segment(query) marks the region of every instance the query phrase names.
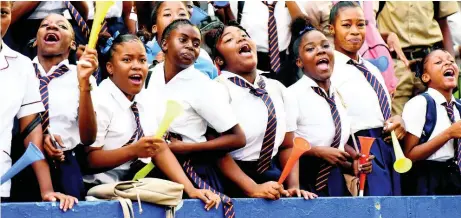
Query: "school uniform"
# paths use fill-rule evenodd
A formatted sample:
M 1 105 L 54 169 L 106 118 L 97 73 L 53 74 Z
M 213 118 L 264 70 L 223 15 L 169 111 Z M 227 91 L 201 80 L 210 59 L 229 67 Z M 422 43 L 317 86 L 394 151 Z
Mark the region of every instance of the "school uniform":
M 371 154 L 375 155 L 375 159 L 372 161 L 373 167 L 373 171 L 367 177 L 367 186 L 365 189 L 365 195 L 389 196 L 387 195 L 400 195 L 400 176 L 393 169 L 393 165 L 395 158 L 392 145 L 384 142 L 383 128 L 385 122 L 391 115 L 390 111 L 391 99 L 389 94 L 386 88 L 384 80 L 379 70 L 373 65 L 359 56 L 358 62 L 335 50 L 334 54 L 335 58 L 334 71 L 331 78 L 332 84 L 341 95 L 347 109 L 347 113 L 351 120 L 351 130 L 355 137 L 362 136 L 367 136 L 376 138 L 371 148 Z M 353 144 L 350 139 L 349 144 Z
M 154 69 L 144 96 L 148 96 L 150 105 L 149 108 L 157 108 L 156 113 L 148 113 L 148 120 L 155 120 L 160 123 L 165 113 L 167 100 L 173 100 L 181 104 L 183 109 L 183 113 L 173 121 L 168 131 L 172 134 L 182 139 L 182 141 L 189 143 L 198 143 L 206 141 L 205 134 L 209 125 L 219 133 L 222 133 L 237 125 L 237 121 L 228 102 L 222 98 L 224 91 L 217 82 L 211 80 L 192 66 L 185 69 L 179 73 L 167 83 L 165 84 L 164 63 L 159 63 Z M 190 153 L 187 157 L 180 155 L 176 155 L 180 163 L 189 158 L 198 175 L 212 187 L 218 191 L 222 191 L 222 186 L 216 173 L 215 164 L 216 158 L 224 153 L 215 151 Z
M 81 15 L 72 4 L 66 4 L 66 1 L 42 1 L 30 12 L 25 14 L 15 23 L 11 25 L 9 30 L 5 36 L 5 41 L 13 50 L 17 51 L 31 59 L 35 57 L 37 53 L 36 48 L 33 48 L 31 40 L 35 38 L 41 22 L 45 17 L 51 14 L 59 14 L 65 16 L 69 21 L 71 23 L 75 33 L 75 41 L 79 44 L 86 44 L 88 39 L 81 30 L 83 28 L 84 20 L 80 19 Z M 67 11 L 71 10 L 78 18 L 73 16 Z M 87 25 L 87 29 L 92 28 Z
M 78 121 L 79 98 L 80 94 L 77 73 L 77 66 L 69 64 L 67 59 L 52 67 L 47 73 L 39 62 L 38 57 L 33 58 L 34 71 L 36 76 L 41 82 L 40 87 L 40 91 L 42 95 L 42 101 L 45 106 L 45 111 L 42 115 L 42 128 L 45 134 L 60 135 L 63 142 L 63 148 L 57 147 L 64 152 L 65 158 L 65 162 L 59 162 L 53 161 L 50 165 L 53 183 L 56 190 L 83 200 L 86 194 L 83 185 L 83 181 L 81 171 L 76 157 L 77 147 L 80 143 L 80 137 Z M 94 77 L 90 77 L 90 82 L 95 89 L 96 87 L 96 81 Z M 56 74 L 59 70 L 65 68 L 62 74 Z
M 98 128 L 96 140 L 90 147 L 99 147 L 105 150 L 114 150 L 135 142 L 145 135 L 152 135 L 152 130 L 144 133 L 144 129 L 148 130 L 153 128 L 157 124 L 155 120 L 146 120 L 144 102 L 139 100 L 138 94 L 131 102 L 120 89 L 109 79 L 105 79 L 100 84 L 97 91 L 98 101 L 95 106 L 95 110 L 97 115 Z M 133 179 L 134 174 L 130 169 L 130 165 L 135 161 L 129 161 L 125 163 L 104 172 L 91 175 L 85 175 L 84 180 L 87 188 L 97 185 L 111 183 Z M 149 158 L 143 160 L 146 160 L 150 162 Z
M 414 195 L 454 195 L 461 194 L 461 176 L 455 162 L 457 159 L 457 140 L 451 138 L 439 149 L 432 154 L 425 160 L 415 161 L 411 170 L 405 179 L 409 182 L 406 187 L 405 194 Z M 428 101 L 422 96 L 417 96 L 412 99 L 405 105 L 402 116 L 406 125 L 407 132 L 415 136 L 422 138 L 426 121 L 426 113 L 436 113 L 436 121 L 432 133 L 424 133 L 429 135 L 428 142 L 440 134 L 452 125 L 452 121 L 446 107 L 447 102 L 444 96 L 435 89 L 429 88 L 426 93 L 434 100 L 436 107 L 436 111 L 430 111 L 427 109 Z M 452 106 L 452 109 L 455 122 L 460 120 L 460 113 L 457 107 Z M 452 96 L 451 102 L 455 102 L 455 98 Z
M 200 48 L 200 52 L 198 57 L 194 64 L 194 68 L 198 70 L 206 75 L 211 79 L 215 79 L 218 75 L 218 71 L 216 67 L 207 52 L 202 48 Z M 155 37 L 154 38 L 153 40 L 146 43 L 146 48 L 148 63 L 152 64 L 154 60 L 155 60 L 158 53 L 162 51 Z
M 39 90 L 39 83 L 34 74 L 34 70 L 30 59 L 14 51 L 2 42 L 0 53 L 0 80 L 2 84 L 0 87 L 0 100 L 2 103 L 2 107 L 0 107 L 0 136 L 0 175 L 4 175 L 12 166 L 11 151 L 11 146 L 13 123 L 15 117 L 19 119 L 30 115 L 37 114 L 45 110 L 41 100 Z M 0 186 L 0 197 L 5 198 L 10 197 L 11 179 Z
M 261 1 L 243 1 L 245 2 L 230 1 L 230 6 L 235 18 L 237 18 L 242 27 L 244 27 L 253 40 L 256 42 L 258 55 L 258 69 L 267 73 L 269 77 L 274 78 L 280 73 L 288 60 L 287 50 L 290 43 L 291 35 L 289 28 L 292 19 L 284 1 L 269 1 L 265 2 Z M 306 14 L 303 7 L 297 2 L 299 8 L 303 14 Z
M 112 35 L 114 35 L 117 31 L 121 34 L 125 34 L 129 32 L 125 24 L 124 17 L 122 16 L 123 14 L 123 1 L 115 1 L 115 4 L 110 7 L 105 17 L 106 25 L 108 33 Z M 92 24 L 93 22 L 95 11 L 95 1 L 87 1 L 88 7 L 88 12 L 89 10 L 88 17 L 89 23 Z
M 226 91 L 222 98 L 229 102 L 246 137 L 246 146 L 231 152 L 230 154 L 243 171 L 257 183 L 261 184 L 268 181 L 277 181 L 280 177 L 281 171 L 277 165 L 278 161 L 274 157 L 278 154 L 279 148 L 284 140 L 286 133 L 294 131 L 296 127 L 293 115 L 290 111 L 294 109 L 293 104 L 293 98 L 287 94 L 286 88 L 279 82 L 262 76 L 259 70 L 253 85 L 242 77 L 231 72 L 226 71 L 222 71 L 222 73 L 216 80 L 221 83 Z M 232 193 L 226 186 L 226 191 L 235 196 L 240 190 L 234 187 Z M 267 97 L 253 92 L 259 90 L 267 93 Z
M 294 135 L 307 139 L 312 146 L 319 146 L 338 147 L 336 148 L 344 152 L 344 146 L 347 142 L 350 135 L 350 120 L 340 95 L 337 91 L 334 86 L 331 85 L 328 93 L 323 89 L 319 87 L 315 81 L 305 75 L 288 89 L 290 94 L 296 98 L 296 120 L 297 128 Z M 322 169 L 327 166 L 321 166 L 325 164 L 330 165 L 326 161 L 318 158 L 305 156 L 300 159 L 300 184 L 302 188 L 309 190 L 323 196 L 346 196 L 350 195 L 347 189 L 343 174 L 341 169 L 333 166 L 328 175 L 323 176 Z M 327 176 L 327 182 L 321 181 Z M 337 112 L 332 111 L 333 106 Z
M 439 48 L 443 48 L 443 35 L 440 27 L 437 21 L 455 13 L 460 9 L 456 1 L 386 1 L 381 3 L 381 11 L 377 17 L 377 27 L 381 33 L 386 33 L 393 32 L 398 36 L 400 44 L 404 54 L 409 61 L 421 59 L 431 51 Z M 396 57 L 395 51 L 393 55 L 395 66 L 395 74 L 399 81 L 395 90 L 392 108 L 392 113 L 397 115 L 402 113 L 404 105 L 412 97 L 424 91 L 425 87 L 420 78 L 415 77 L 415 73 L 410 70 L 403 62 Z

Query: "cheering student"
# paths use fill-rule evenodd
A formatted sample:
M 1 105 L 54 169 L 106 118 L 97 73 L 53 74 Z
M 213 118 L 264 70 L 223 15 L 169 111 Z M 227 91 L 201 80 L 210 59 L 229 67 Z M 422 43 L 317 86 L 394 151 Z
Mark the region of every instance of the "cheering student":
M 110 47 L 104 55 L 106 69 L 109 74 L 109 78 L 102 81 L 99 87 L 98 98 L 102 100 L 97 104 L 96 109 L 98 124 L 98 131 L 95 143 L 92 144 L 88 152 L 88 159 L 89 167 L 102 173 L 84 176 L 87 188 L 100 184 L 104 184 L 122 181 L 131 180 L 136 172 L 130 169 L 134 160 L 141 158 L 150 158 L 155 164 L 170 180 L 183 184 L 187 195 L 192 198 L 198 198 L 205 202 L 207 211 L 220 203 L 219 197 L 210 190 L 194 188 L 182 170 L 180 165 L 163 140 L 144 136 L 143 126 L 152 129 L 151 125 L 156 124 L 154 119 L 146 119 L 145 103 L 137 96 L 143 88 L 147 73 L 147 58 L 144 46 L 140 40 L 134 35 L 127 34 L 118 36 L 106 45 Z M 108 39 L 101 39 L 99 43 L 108 42 Z
M 330 30 L 333 35 L 336 52 L 334 54 L 335 61 L 334 65 L 334 69 L 331 79 L 332 84 L 342 96 L 347 109 L 347 113 L 351 120 L 351 129 L 355 136 L 367 136 L 376 138 L 371 148 L 371 154 L 375 156 L 373 162 L 373 171 L 368 175 L 365 190 L 366 195 L 380 196 L 401 195 L 400 180 L 400 175 L 393 168 L 395 157 L 392 146 L 390 143 L 390 132 L 394 130 L 398 139 L 402 139 L 405 135 L 405 128 L 403 120 L 400 116 L 392 116 L 390 111 L 391 99 L 383 78 L 379 70 L 369 62 L 363 59 L 358 53 L 365 39 L 365 31 L 366 21 L 362 10 L 356 2 L 346 1 L 341 1 L 334 5 L 330 14 Z M 347 144 L 352 144 L 352 140 Z
M 22 133 L 36 118 L 44 109 L 40 96 L 39 89 L 39 83 L 34 74 L 34 70 L 30 59 L 12 50 L 0 40 L 0 76 L 1 80 L 4 84 L 1 86 L 0 99 L 3 103 L 0 111 L 1 117 L 9 122 L 1 122 L 3 132 L 0 136 L 2 153 L 0 152 L 1 161 L 0 168 L 0 175 L 4 175 L 7 170 L 11 168 L 12 162 L 10 155 L 13 121 L 16 116 L 19 120 L 20 129 Z M 72 208 L 78 201 L 75 197 L 69 196 L 58 192 L 54 192 L 50 175 L 49 166 L 46 160 L 41 160 L 31 164 L 34 170 L 40 187 L 41 197 L 44 201 L 60 201 L 60 208 L 65 211 Z M 4 37 L 10 25 L 12 2 L 3 0 L 0 4 L 1 8 L 1 37 Z M 24 138 L 24 145 L 27 146 L 31 142 L 37 146 L 41 150 L 43 150 L 42 142 L 43 138 L 41 123 L 39 124 Z M 2 202 L 9 202 L 10 196 L 11 181 L 8 181 L 0 186 L 1 190 L 0 194 Z
M 212 56 L 216 64 L 222 70 L 222 74 L 217 79 L 224 87 L 225 92 L 223 97 L 230 103 L 245 133 L 247 143 L 244 147 L 229 153 L 238 165 L 234 167 L 229 167 L 233 164 L 232 160 L 223 161 L 222 165 L 229 169 L 228 176 L 236 186 L 230 182 L 226 188 L 227 193 L 237 197 L 252 196 L 251 187 L 257 182 L 259 187 L 267 187 L 265 193 L 270 195 L 260 197 L 271 198 L 274 194 L 277 196 L 285 194 L 284 190 L 279 194 L 274 187 L 281 174 L 276 156 L 280 159 L 281 165 L 285 166 L 286 162 L 292 151 L 295 126 L 295 121 L 292 116 L 292 101 L 285 87 L 279 82 L 260 75 L 260 71 L 256 69 L 257 64 L 256 45 L 241 26 L 232 23 L 227 26 L 222 26 L 207 33 L 205 38 L 208 46 L 212 48 Z M 309 199 L 316 198 L 314 194 L 299 189 L 298 168 L 296 164 L 287 181 L 288 194 Z
M 366 164 L 358 165 L 359 153 L 346 143 L 350 135 L 350 119 L 340 96 L 335 87 L 331 85 L 330 78 L 333 71 L 334 63 L 333 51 L 327 38 L 322 32 L 317 30 L 304 18 L 297 18 L 292 22 L 291 29 L 294 39 L 292 51 L 296 59 L 296 65 L 303 73 L 302 78 L 289 88 L 290 94 L 296 97 L 297 106 L 297 127 L 295 134 L 308 140 L 312 147 L 300 160 L 300 182 L 302 187 L 311 190 L 321 196 L 350 196 L 343 173 L 357 176 L 358 172 L 367 174 L 371 172 L 372 155 Z
M 459 100 L 456 100 L 452 94 L 458 83 L 459 70 L 453 57 L 447 51 L 438 49 L 431 52 L 423 58 L 421 62 L 417 62 L 413 65 L 413 69 L 428 88 L 426 92 L 410 100 L 405 106 L 403 112 L 403 119 L 406 123 L 407 133 L 405 137 L 404 150 L 405 155 L 414 163 L 409 175 L 402 178 L 405 185 L 403 188 L 404 194 L 413 195 L 457 195 L 461 194 L 461 177 L 459 165 L 461 156 L 459 142 L 460 144 L 461 130 L 460 113 L 461 106 Z
M 54 161 L 51 165 L 51 174 L 55 188 L 62 192 L 76 197 L 80 200 L 84 200 L 86 193 L 84 188 L 82 175 L 76 157 L 77 146 L 91 145 L 96 137 L 97 125 L 92 100 L 91 91 L 96 85 L 96 81 L 92 74 L 98 68 L 96 49 L 86 49 L 81 58 L 91 64 L 89 68 L 80 64 L 78 67 L 69 63 L 68 57 L 76 48 L 74 32 L 71 25 L 63 15 L 51 14 L 44 19 L 39 27 L 36 38 L 37 56 L 32 61 L 35 69 L 35 73 L 40 82 L 40 91 L 45 111 L 42 115 L 42 127 L 44 135 L 44 147 L 48 157 Z

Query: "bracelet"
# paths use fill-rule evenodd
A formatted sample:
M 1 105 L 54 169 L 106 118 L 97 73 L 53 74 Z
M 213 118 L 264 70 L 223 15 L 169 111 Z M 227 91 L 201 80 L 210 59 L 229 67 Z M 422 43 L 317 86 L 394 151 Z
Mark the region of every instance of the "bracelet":
M 81 93 L 82 92 L 91 92 L 93 89 L 92 85 L 90 82 L 89 84 L 86 88 L 79 86 L 81 85 L 78 86 Z

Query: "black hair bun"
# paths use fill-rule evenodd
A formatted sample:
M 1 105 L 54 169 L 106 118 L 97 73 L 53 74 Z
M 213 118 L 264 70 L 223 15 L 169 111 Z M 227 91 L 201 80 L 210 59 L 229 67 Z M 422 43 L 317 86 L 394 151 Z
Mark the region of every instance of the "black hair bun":
M 290 29 L 292 36 L 298 37 L 307 31 L 304 31 L 307 29 L 314 30 L 315 28 L 311 23 L 308 17 L 304 16 L 300 16 L 293 20 L 290 26 Z

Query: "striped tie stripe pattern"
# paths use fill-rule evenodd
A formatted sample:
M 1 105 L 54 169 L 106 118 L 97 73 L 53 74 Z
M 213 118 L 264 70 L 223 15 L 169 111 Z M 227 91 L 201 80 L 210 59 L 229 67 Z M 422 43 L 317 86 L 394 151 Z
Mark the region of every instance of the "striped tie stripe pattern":
M 279 49 L 278 40 L 277 25 L 276 20 L 274 14 L 275 5 L 277 4 L 277 1 L 275 1 L 271 4 L 270 5 L 267 1 L 263 1 L 264 4 L 268 7 L 269 11 L 268 27 L 269 43 L 268 42 L 269 48 L 269 52 L 270 66 L 272 71 L 276 73 L 279 72 L 281 66 L 280 61 Z
M 250 89 L 250 93 L 262 99 L 265 104 L 267 108 L 268 114 L 268 119 L 265 133 L 262 146 L 260 153 L 260 156 L 257 162 L 257 172 L 260 174 L 264 173 L 270 167 L 275 140 L 277 123 L 275 107 L 269 95 L 264 88 L 265 88 L 265 83 L 262 77 L 258 83 L 259 88 L 255 88 L 247 83 L 242 79 L 238 77 L 232 77 L 228 79 L 236 85 L 241 87 Z
M 384 120 L 388 120 L 391 116 L 391 114 L 389 102 L 385 90 L 374 75 L 371 73 L 369 71 L 363 64 L 356 63 L 355 61 L 349 59 L 348 64 L 349 64 L 353 65 L 362 72 L 366 79 L 375 91 L 377 95 L 379 101 L 380 107 Z
M 455 154 L 457 162 L 458 167 L 461 171 L 461 141 L 458 137 L 457 139 L 454 139 L 454 149 L 457 154 Z M 456 122 L 455 119 L 453 107 L 454 106 L 454 102 L 450 102 L 450 103 L 445 102 L 441 104 L 446 108 L 447 114 L 452 124 Z
M 44 134 L 48 134 L 49 122 L 49 99 L 48 86 L 51 81 L 52 80 L 61 76 L 65 74 L 69 69 L 66 65 L 62 65 L 55 70 L 51 75 L 47 76 L 41 76 L 37 63 L 34 63 L 34 65 L 36 76 L 39 80 L 40 82 L 40 86 L 39 88 L 42 102 L 45 108 L 45 111 L 41 113 L 42 121 L 42 129 Z
M 141 125 L 140 122 L 139 115 L 139 111 L 137 107 L 137 102 L 134 102 L 131 107 L 131 109 L 135 118 L 136 122 L 136 129 L 132 136 L 127 144 L 129 144 L 133 143 L 136 139 L 138 140 L 142 137 L 144 136 L 143 130 Z
M 330 107 L 330 110 L 335 127 L 335 132 L 333 140 L 331 147 L 336 148 L 338 148 L 340 144 L 341 136 L 341 119 L 334 100 L 334 96 L 330 97 L 329 97 L 322 91 L 320 87 L 312 87 L 312 88 L 318 95 L 322 97 L 326 100 Z M 320 170 L 317 175 L 315 187 L 317 191 L 320 191 L 326 188 L 328 183 L 328 177 L 330 173 L 332 166 L 326 163 L 324 163 L 320 166 Z
M 64 1 L 64 2 L 66 6 L 69 10 L 70 11 L 72 16 L 77 23 L 77 24 L 81 31 L 84 35 L 87 40 L 90 34 L 90 30 L 86 22 L 80 14 L 76 9 L 71 3 L 70 1 Z
M 200 178 L 195 171 L 192 165 L 190 160 L 187 160 L 183 162 L 182 166 L 184 170 L 191 180 L 196 184 L 199 189 L 207 189 L 213 192 L 214 193 L 219 195 L 223 203 L 224 217 L 227 218 L 234 218 L 235 216 L 235 212 L 232 201 L 229 197 L 217 191 L 206 183 L 205 181 Z

